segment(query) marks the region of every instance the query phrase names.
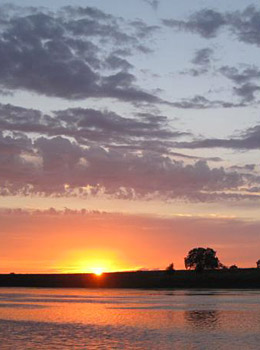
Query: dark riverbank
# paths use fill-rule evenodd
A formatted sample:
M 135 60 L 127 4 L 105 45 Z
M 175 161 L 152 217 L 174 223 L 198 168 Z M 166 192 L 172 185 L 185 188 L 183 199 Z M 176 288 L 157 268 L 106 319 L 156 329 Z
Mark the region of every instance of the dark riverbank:
M 170 275 L 163 271 L 147 271 L 127 272 L 105 273 L 101 276 L 97 276 L 93 274 L 4 274 L 0 275 L 0 287 L 35 287 L 58 288 L 148 288 L 215 288 L 260 288 L 260 269 L 238 269 L 236 270 L 225 270 L 209 271 L 202 273 L 197 273 L 194 271 L 185 271 L 179 270 Z

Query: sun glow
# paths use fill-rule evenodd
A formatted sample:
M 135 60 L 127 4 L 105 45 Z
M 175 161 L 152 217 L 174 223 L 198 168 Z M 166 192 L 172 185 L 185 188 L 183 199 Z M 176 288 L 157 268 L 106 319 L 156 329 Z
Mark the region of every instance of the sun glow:
M 100 276 L 102 275 L 104 271 L 103 268 L 99 267 L 94 267 L 93 266 L 92 271 L 95 275 Z
M 110 272 L 124 270 L 127 268 L 127 263 L 121 259 L 118 255 L 118 253 L 111 250 L 95 249 L 97 250 L 79 250 L 69 253 L 66 259 L 60 261 L 55 267 L 58 270 L 64 273 L 92 273 L 99 276 L 106 272 Z

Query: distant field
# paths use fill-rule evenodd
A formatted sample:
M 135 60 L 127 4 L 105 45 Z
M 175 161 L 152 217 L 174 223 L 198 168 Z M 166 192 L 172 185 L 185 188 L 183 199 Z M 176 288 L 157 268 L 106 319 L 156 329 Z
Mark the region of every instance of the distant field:
M 0 275 L 0 287 L 21 287 L 76 288 L 167 288 L 260 288 L 260 269 L 250 269 L 224 270 L 208 271 L 201 273 L 192 271 L 179 270 L 167 275 L 165 271 L 147 271 L 127 272 L 105 273 L 101 276 L 97 276 L 93 274 L 4 274 Z

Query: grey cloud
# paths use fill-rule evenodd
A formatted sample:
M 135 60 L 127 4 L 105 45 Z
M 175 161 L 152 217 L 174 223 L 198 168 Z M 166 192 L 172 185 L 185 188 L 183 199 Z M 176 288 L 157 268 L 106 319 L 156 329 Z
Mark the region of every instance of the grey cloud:
M 231 30 L 237 37 L 241 41 L 250 44 L 254 44 L 258 46 L 260 45 L 260 10 L 254 6 L 248 6 L 244 11 L 240 12 L 239 11 L 232 13 L 227 14 L 227 20 L 229 24 Z
M 151 27 L 140 21 L 131 24 L 93 8 L 76 8 L 68 7 L 59 12 L 53 13 L 42 10 L 25 10 L 20 14 L 12 11 L 0 25 L 0 90 L 5 91 L 26 90 L 49 96 L 59 97 L 68 99 L 105 98 L 117 99 L 135 103 L 160 103 L 164 101 L 148 92 L 143 91 L 134 83 L 135 77 L 125 72 L 133 67 L 125 58 L 120 57 L 120 53 L 132 53 L 137 50 L 145 52 L 146 48 L 143 44 L 143 39 L 151 35 L 155 28 Z M 104 74 L 103 68 L 117 72 Z
M 171 105 L 178 108 L 187 109 L 198 109 L 219 108 L 227 108 L 238 107 L 242 107 L 246 106 L 246 101 L 238 102 L 238 103 L 219 100 L 210 100 L 205 97 L 200 95 L 197 95 L 193 97 L 180 100 L 181 101 L 172 102 Z
M 210 67 L 211 62 L 213 53 L 213 50 L 209 48 L 204 48 L 202 49 L 196 50 L 193 58 L 191 61 L 195 68 L 192 68 L 181 72 L 181 74 L 188 75 L 195 77 L 199 76 L 208 72 Z
M 23 188 L 23 191 L 26 192 L 28 182 L 32 184 L 36 168 L 33 163 L 27 157 L 28 161 L 23 156 L 30 156 L 34 155 L 34 151 L 31 140 L 24 136 L 10 137 L 12 136 L 5 136 L 0 132 L 0 169 L 1 167 L 0 176 L 0 180 L 1 186 L 0 195 L 6 195 L 11 192 L 12 193 L 17 193 L 18 188 Z
M 191 32 L 197 33 L 206 38 L 211 38 L 216 36 L 218 31 L 222 26 L 226 24 L 226 20 L 223 15 L 216 11 L 207 9 L 204 9 L 191 15 L 187 21 L 171 19 L 164 19 L 163 22 L 166 26 L 174 28 L 178 30 L 183 30 Z
M 133 68 L 133 66 L 126 60 L 114 54 L 112 54 L 106 59 L 105 63 L 105 67 L 109 68 L 110 69 L 117 69 L 115 70 L 121 69 L 125 71 L 126 71 L 131 68 Z
M 80 7 L 66 6 L 61 10 L 67 14 L 65 15 L 70 15 L 72 18 L 76 16 L 78 16 L 82 17 L 87 16 L 93 19 L 100 20 L 104 20 L 104 21 L 113 19 L 113 16 L 106 14 L 102 11 L 96 8 L 86 7 Z
M 78 142 L 86 145 L 96 143 L 104 146 L 123 144 L 128 147 L 132 145 L 139 145 L 145 141 L 151 140 L 156 141 L 158 148 L 161 141 L 165 141 L 179 137 L 188 133 L 172 130 L 170 126 L 167 117 L 159 115 L 145 114 L 140 114 L 131 118 L 127 118 L 106 110 L 100 111 L 92 109 L 74 108 L 64 110 L 56 111 L 49 115 L 44 114 L 37 110 L 23 108 L 10 105 L 0 105 L 0 130 L 12 132 L 19 132 L 29 134 L 38 134 L 48 136 L 64 136 L 72 138 Z
M 244 84 L 256 79 L 256 80 L 260 78 L 260 71 L 258 67 L 254 66 L 249 66 L 244 69 L 240 72 L 238 68 L 234 67 L 226 66 L 224 66 L 219 69 L 219 72 L 232 81 L 237 84 Z
M 258 81 L 260 76 L 260 71 L 258 67 L 252 66 L 247 67 L 240 71 L 234 67 L 224 66 L 219 69 L 220 73 L 230 80 L 236 84 L 233 89 L 234 93 L 240 97 L 241 97 L 243 101 L 247 102 L 251 102 L 255 100 L 255 93 L 260 90 L 260 86 L 253 82 Z
M 193 60 L 192 58 L 192 63 L 198 65 L 207 66 L 209 65 L 211 61 L 211 57 L 213 53 L 213 50 L 209 48 L 204 48 L 196 51 Z
M 145 22 L 139 19 L 136 20 L 131 22 L 131 24 L 136 30 L 136 34 L 140 39 L 144 39 L 148 37 L 154 33 L 155 31 L 159 30 L 159 27 L 157 26 L 152 25 L 148 26 Z
M 256 167 L 256 165 L 254 164 L 247 164 L 243 166 L 234 165 L 236 166 L 231 166 L 230 168 L 234 170 L 241 170 L 250 171 L 254 171 Z
M 223 148 L 242 149 L 240 150 L 260 149 L 260 125 L 256 125 L 255 127 L 250 128 L 243 133 L 242 133 L 240 137 L 227 139 L 207 139 L 197 140 L 190 142 L 185 142 L 175 143 L 175 146 L 179 148 L 193 149 L 202 148 L 215 148 L 219 147 Z
M 216 37 L 220 30 L 220 29 L 225 28 L 229 29 L 238 39 L 240 41 L 250 44 L 260 45 L 260 11 L 254 6 L 249 6 L 243 11 L 238 11 L 222 13 L 211 9 L 204 9 L 193 14 L 186 20 L 166 19 L 163 20 L 164 25 L 171 27 L 177 30 L 182 30 L 198 34 L 207 39 Z
M 252 193 L 260 193 L 260 187 L 259 186 L 256 186 L 252 187 L 245 189 L 247 192 Z
M 255 100 L 255 93 L 259 91 L 260 91 L 260 86 L 255 84 L 249 83 L 245 83 L 247 84 L 244 84 L 239 87 L 234 87 L 234 89 L 233 89 L 236 94 L 241 97 L 243 101 L 247 102 L 251 102 Z
M 124 118 L 112 112 L 78 108 L 57 111 L 50 115 L 44 114 L 38 111 L 7 105 L 1 105 L 0 112 L 0 129 L 6 134 L 1 134 L 0 141 L 0 175 L 1 195 L 14 194 L 39 194 L 60 196 L 65 195 L 76 195 L 83 196 L 91 194 L 105 193 L 114 197 L 127 198 L 148 198 L 152 196 L 171 198 L 184 198 L 202 200 L 207 197 L 204 192 L 220 191 L 235 189 L 245 182 L 238 171 L 227 172 L 222 168 L 210 168 L 205 161 L 199 160 L 195 157 L 172 151 L 173 140 L 187 134 L 169 129 L 168 120 L 165 116 L 142 113 L 132 118 Z M 187 164 L 175 158 L 189 159 L 192 164 Z M 214 157 L 208 159 L 215 161 L 219 160 Z

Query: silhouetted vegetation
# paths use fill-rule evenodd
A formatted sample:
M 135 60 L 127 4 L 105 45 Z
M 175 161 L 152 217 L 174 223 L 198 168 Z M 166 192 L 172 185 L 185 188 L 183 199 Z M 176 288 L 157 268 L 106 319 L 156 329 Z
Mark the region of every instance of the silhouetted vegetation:
M 237 265 L 232 265 L 228 268 L 231 270 L 237 270 L 238 269 Z
M 260 258 L 256 263 L 258 269 L 260 269 Z
M 174 264 L 172 263 L 168 265 L 165 270 L 166 272 L 166 274 L 170 275 L 174 274 L 175 269 L 174 268 Z
M 200 248 L 195 248 L 189 251 L 188 255 L 186 256 L 184 260 L 186 269 L 194 269 L 198 272 L 201 272 L 205 270 L 219 269 L 222 265 L 219 260 L 216 256 L 216 251 L 215 251 L 211 248 L 206 248 L 198 247 Z

